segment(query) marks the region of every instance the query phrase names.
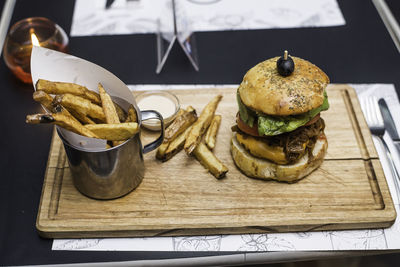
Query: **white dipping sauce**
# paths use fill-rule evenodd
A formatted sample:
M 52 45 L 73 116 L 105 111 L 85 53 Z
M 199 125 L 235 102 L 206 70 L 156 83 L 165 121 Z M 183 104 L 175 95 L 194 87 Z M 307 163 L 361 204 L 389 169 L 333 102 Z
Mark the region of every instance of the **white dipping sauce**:
M 174 102 L 168 98 L 160 95 L 148 95 L 150 96 L 146 96 L 139 100 L 138 105 L 140 110 L 155 110 L 159 112 L 162 115 L 164 119 L 169 117 L 173 115 L 175 112 L 176 107 Z

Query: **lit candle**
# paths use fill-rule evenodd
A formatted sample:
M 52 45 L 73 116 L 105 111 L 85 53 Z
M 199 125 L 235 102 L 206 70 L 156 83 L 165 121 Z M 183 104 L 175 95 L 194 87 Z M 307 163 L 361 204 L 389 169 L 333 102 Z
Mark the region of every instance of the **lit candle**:
M 39 40 L 38 39 L 35 33 L 33 31 L 31 34 L 31 42 L 33 46 L 40 46 Z
M 38 17 L 24 19 L 18 22 L 11 27 L 4 45 L 3 51 L 5 63 L 14 74 L 21 80 L 26 83 L 32 83 L 30 71 L 30 58 L 33 45 L 44 47 L 62 52 L 66 52 L 68 43 L 68 38 L 65 32 L 55 23 L 45 18 Z

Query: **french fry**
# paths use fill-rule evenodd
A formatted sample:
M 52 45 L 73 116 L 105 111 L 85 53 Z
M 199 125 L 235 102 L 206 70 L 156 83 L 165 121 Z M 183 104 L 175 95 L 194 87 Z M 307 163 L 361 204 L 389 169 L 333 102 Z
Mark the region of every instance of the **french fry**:
M 119 105 L 114 102 L 113 103 L 114 105 L 120 121 L 122 122 L 126 121 L 127 117 L 126 113 L 125 112 Z M 136 116 L 136 113 L 135 114 Z
M 53 97 L 46 93 L 42 91 L 35 91 L 33 94 L 33 99 L 41 104 L 49 111 L 53 113 L 57 113 L 61 112 L 66 114 L 67 115 L 72 115 L 60 105 L 53 105 Z
M 134 135 L 139 131 L 139 127 L 137 123 L 133 122 L 128 122 L 130 123 L 107 124 L 90 124 L 83 126 L 87 129 L 91 131 L 96 134 L 99 138 L 108 140 L 113 141 L 124 141 L 130 138 Z
M 180 124 L 182 124 L 183 120 L 182 116 L 187 113 L 188 113 L 188 111 L 184 109 L 179 109 L 172 123 L 165 129 L 164 142 L 165 143 L 167 143 L 173 140 L 176 136 L 180 134 L 180 133 L 175 132 L 178 131 L 180 127 Z M 191 111 L 195 110 L 190 106 Z M 184 128 L 183 132 L 185 130 Z
M 68 109 L 72 109 L 77 113 L 79 113 L 83 115 L 89 116 L 93 118 L 98 119 L 104 123 L 106 119 L 102 107 L 99 106 L 95 104 L 84 98 L 70 94 L 64 94 L 62 95 L 58 95 L 54 98 L 53 105 L 58 104 L 59 104 L 63 106 Z
M 35 91 L 33 94 L 33 99 L 37 102 L 41 103 L 47 110 L 53 113 L 61 113 L 65 115 L 70 116 L 74 119 L 80 121 L 78 122 L 83 122 L 87 123 L 88 120 L 92 121 L 87 117 L 83 115 L 82 116 L 78 113 L 70 112 L 62 106 L 58 104 L 57 105 L 53 105 L 53 97 L 43 91 Z
M 165 156 L 165 153 L 170 143 L 170 142 L 165 139 L 165 133 L 164 135 L 164 139 L 162 144 L 158 147 L 156 155 L 156 158 L 160 160 L 163 160 Z M 183 109 L 179 109 L 179 111 L 177 113 L 176 118 L 180 116 L 185 113 L 185 110 Z M 166 128 L 166 132 L 170 126 L 171 128 L 171 124 Z
M 102 85 L 99 82 L 98 87 L 98 88 L 101 100 L 102 107 L 106 120 L 107 124 L 115 124 L 120 123 L 120 121 L 117 113 L 115 107 L 111 98 L 106 92 Z
M 192 108 L 194 107 L 188 107 L 190 111 L 184 110 L 179 110 L 178 114 L 174 120 L 168 127 L 165 131 L 164 142 L 169 142 L 175 139 L 179 134 L 183 132 L 191 125 L 197 120 L 197 116 L 196 111 Z
M 222 98 L 222 95 L 217 95 L 214 99 L 210 101 L 202 111 L 198 119 L 194 124 L 191 130 L 186 139 L 184 146 L 185 151 L 189 156 L 194 151 L 197 145 L 201 142 L 202 136 L 207 129 L 211 122 L 214 115 L 216 109 L 219 103 Z
M 49 94 L 61 95 L 62 94 L 69 94 L 82 97 L 90 101 L 95 104 L 101 104 L 101 100 L 100 95 L 96 92 L 90 90 L 83 86 L 77 84 L 64 82 L 56 82 L 40 79 L 36 82 L 36 89 L 39 91 L 43 91 Z M 126 121 L 126 115 L 122 108 L 118 104 L 114 103 L 116 109 L 119 117 L 120 121 Z
M 137 122 L 137 116 L 136 111 L 133 105 L 130 105 L 129 109 L 128 110 L 128 114 L 126 119 L 125 122 Z
M 175 120 L 180 116 L 182 116 L 185 112 L 186 114 L 186 110 L 184 109 L 179 109 L 174 119 Z M 171 122 L 170 126 L 172 124 Z M 170 127 L 169 125 L 168 127 Z
M 195 109 L 191 106 L 188 106 L 186 109 L 187 112 L 193 112 L 194 111 L 195 113 Z
M 166 143 L 162 143 L 158 148 L 156 154 L 156 158 L 160 160 L 165 161 L 164 158 L 165 160 L 165 153 L 168 148 L 168 146 L 171 144 L 168 142 L 164 142 Z
M 184 131 L 184 132 L 177 136 L 174 140 L 170 142 L 168 147 L 165 152 L 162 161 L 166 161 L 170 159 L 175 155 L 182 150 L 185 143 L 185 141 L 191 129 L 191 126 Z
M 83 124 L 97 124 L 94 121 L 87 116 L 80 113 L 76 112 L 72 109 L 67 109 L 71 114 L 71 115 L 77 119 Z
M 52 111 L 53 109 L 53 104 L 52 106 L 53 99 L 54 98 L 45 92 L 43 91 L 35 91 L 33 94 L 33 99 L 37 102 L 38 102 L 44 106 L 48 111 Z
M 26 120 L 26 122 L 30 124 L 49 123 L 55 124 L 60 126 L 75 133 L 88 137 L 96 138 L 100 137 L 94 133 L 90 130 L 85 127 L 75 119 L 71 116 L 59 113 L 54 113 L 52 114 L 41 114 L 27 115 Z
M 99 95 L 95 92 L 90 90 L 83 86 L 77 84 L 64 82 L 54 82 L 46 80 L 40 79 L 39 79 L 36 84 L 36 88 L 37 90 L 41 90 L 49 94 L 57 94 L 55 95 L 64 94 L 71 94 L 73 95 L 82 97 L 89 100 L 94 103 L 98 104 L 102 103 Z
M 110 96 L 111 95 L 108 95 L 103 86 L 99 82 L 98 87 L 98 88 L 102 104 L 103 111 L 105 115 L 107 124 L 116 124 L 120 123 L 120 121 L 113 102 Z M 117 145 L 121 144 L 121 141 L 113 141 L 113 146 L 117 146 Z
M 166 161 L 170 159 L 180 151 L 182 150 L 187 136 L 190 130 L 191 130 L 191 126 L 190 126 L 182 133 L 177 136 L 174 140 L 170 142 L 162 143 L 157 151 L 156 156 L 157 159 L 164 161 Z
M 205 143 L 210 150 L 213 150 L 215 146 L 216 141 L 216 137 L 221 121 L 222 118 L 221 115 L 215 115 L 212 120 L 210 125 L 206 133 L 205 138 Z
M 173 154 L 169 153 L 170 157 L 166 158 L 165 154 L 171 142 L 172 141 L 176 138 L 180 138 L 184 145 L 184 143 L 188 132 L 187 130 L 190 126 L 190 124 L 187 128 L 183 129 L 184 133 L 186 134 L 182 135 L 182 131 L 179 133 L 175 134 L 175 136 L 170 138 L 166 139 L 167 134 L 165 134 L 163 142 L 159 147 L 157 150 L 156 157 L 157 159 L 165 161 L 172 157 L 173 156 L 182 149 L 182 147 Z M 186 110 L 182 109 L 179 110 L 176 115 L 174 122 L 169 125 L 166 130 L 166 133 L 169 132 L 168 135 L 170 135 L 172 131 L 171 128 L 174 128 L 173 132 L 177 130 L 177 124 L 173 123 L 177 120 L 181 120 L 179 118 L 185 114 L 190 112 L 191 113 L 195 112 L 194 108 L 190 105 Z M 176 143 L 172 145 L 172 148 L 175 144 L 176 146 Z M 197 117 L 195 113 L 196 118 L 197 120 Z
M 200 142 L 196 147 L 193 152 L 194 155 L 199 162 L 212 174 L 218 179 L 220 179 L 224 177 L 228 171 L 228 169 L 208 148 L 203 142 Z

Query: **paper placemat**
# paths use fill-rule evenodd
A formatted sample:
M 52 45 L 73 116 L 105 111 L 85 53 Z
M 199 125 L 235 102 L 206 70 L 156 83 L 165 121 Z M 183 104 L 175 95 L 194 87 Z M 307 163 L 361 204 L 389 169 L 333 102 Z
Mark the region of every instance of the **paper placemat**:
M 104 251 L 315 251 L 358 250 L 377 250 L 400 249 L 400 221 L 399 216 L 392 227 L 384 229 L 364 230 L 334 231 L 258 234 L 228 235 L 202 236 L 168 237 L 134 238 L 77 239 L 58 239 L 53 241 L 52 250 L 81 250 Z M 396 126 L 400 129 L 400 104 L 394 86 L 390 84 L 351 84 L 356 90 L 359 97 L 365 97 L 371 95 L 385 98 L 396 122 Z M 399 202 L 388 163 L 383 156 L 384 152 L 380 146 L 378 141 L 374 140 L 392 195 L 396 210 L 399 214 Z M 130 85 L 131 90 L 154 90 L 187 88 L 224 87 L 230 87 L 238 85 Z M 400 158 L 396 153 L 394 157 L 400 168 Z M 389 137 L 385 134 L 385 139 Z
M 240 1 L 218 0 L 174 0 L 180 25 L 192 32 L 203 31 L 247 30 L 258 29 L 316 27 L 340 26 L 345 25 L 345 20 L 336 0 L 254 0 Z M 166 16 L 165 12 L 171 9 L 171 0 L 117 0 L 113 1 L 99 0 L 76 0 L 75 5 L 70 36 L 110 35 L 148 33 L 156 33 L 158 28 L 158 19 Z

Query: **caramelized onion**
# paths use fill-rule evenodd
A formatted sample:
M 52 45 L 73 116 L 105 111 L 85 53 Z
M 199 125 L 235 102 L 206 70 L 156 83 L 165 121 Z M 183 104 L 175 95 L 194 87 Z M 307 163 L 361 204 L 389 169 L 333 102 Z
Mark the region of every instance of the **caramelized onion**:
M 317 115 L 313 117 L 310 121 L 305 124 L 304 126 L 307 126 L 312 124 L 316 122 L 320 117 L 320 113 L 317 114 Z

